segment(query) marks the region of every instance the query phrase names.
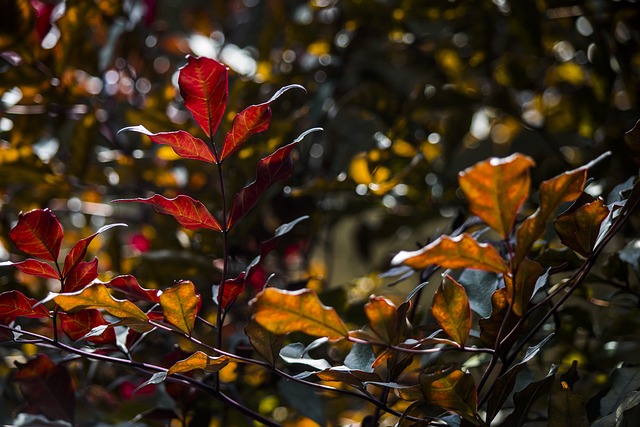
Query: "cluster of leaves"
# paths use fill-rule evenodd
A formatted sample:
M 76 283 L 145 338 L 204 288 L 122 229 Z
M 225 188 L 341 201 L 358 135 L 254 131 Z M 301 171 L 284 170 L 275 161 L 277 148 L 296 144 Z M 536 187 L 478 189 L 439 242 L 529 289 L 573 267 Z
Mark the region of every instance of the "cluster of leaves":
M 545 345 L 560 332 L 568 300 L 579 290 L 587 294 L 586 283 L 598 257 L 629 220 L 640 199 L 640 190 L 634 177 L 617 187 L 607 201 L 586 192 L 588 171 L 608 155 L 543 182 L 538 189 L 538 209 L 527 214 L 533 159 L 521 154 L 481 162 L 459 173 L 459 185 L 469 205 L 470 217 L 454 231 L 417 250 L 401 252 L 394 257 L 392 274 L 406 278 L 419 271 L 421 280 L 401 302 L 373 294 L 361 310 L 360 322 L 344 321 L 336 309 L 323 305 L 317 292 L 308 287 L 292 291 L 269 285 L 269 280 L 255 273 L 281 238 L 305 218 L 280 226 L 272 238 L 261 243 L 254 259 L 232 278 L 230 247 L 232 234 L 269 188 L 293 173 L 292 150 L 311 130 L 257 162 L 256 179 L 235 193 L 229 206 L 226 161 L 253 135 L 268 129 L 272 103 L 294 85 L 282 88 L 267 102 L 251 106 L 236 115 L 219 151 L 214 139 L 227 105 L 228 69 L 213 59 L 190 57 L 178 78 L 181 96 L 206 139 L 183 130 L 154 133 L 139 125 L 123 129 L 146 134 L 153 143 L 169 146 L 178 156 L 210 165 L 218 179 L 220 200 L 215 209 L 185 194 L 116 200 L 150 205 L 156 212 L 173 217 L 183 228 L 219 233 L 222 247 L 221 277 L 207 294 L 212 280 L 201 285 L 185 279 L 161 290 L 143 288 L 133 275 L 116 276 L 107 281 L 98 280 L 98 259 L 86 260 L 89 244 L 105 231 L 122 224 L 108 225 L 74 244 L 60 263 L 64 234 L 60 222 L 50 210 L 36 209 L 20 215 L 9 236 L 16 247 L 31 258 L 10 264 L 23 273 L 58 282 L 60 288 L 38 301 L 15 289 L 0 294 L 0 330 L 7 346 L 36 345 L 40 353 L 17 365 L 13 378 L 25 401 L 19 411 L 27 423 L 78 422 L 79 387 L 92 388 L 73 379 L 94 361 L 135 374 L 137 381 L 128 381 L 128 397 L 150 390 L 158 401 L 132 418 L 150 423 L 176 420 L 184 425 L 207 425 L 214 419 L 226 425 L 242 425 L 252 420 L 275 426 L 305 416 L 322 425 L 328 421 L 322 398 L 347 397 L 370 412 L 359 419 L 364 426 L 392 423 L 415 425 L 444 422 L 450 425 L 520 425 L 530 419 L 546 420 L 549 424 L 612 425 L 627 419 L 637 406 L 637 384 L 625 378 L 638 376 L 632 365 L 610 366 L 611 381 L 590 391 L 588 406 L 579 381 L 579 362 L 562 367 L 560 354 L 551 362 L 539 360 Z M 425 290 L 438 269 L 446 269 L 422 320 L 418 318 Z M 274 405 L 251 396 L 272 377 L 279 377 Z M 637 267 L 637 251 L 633 242 L 612 259 Z M 615 273 L 607 280 L 617 287 L 617 294 L 636 295 L 635 289 Z M 86 405 L 108 404 L 115 396 L 86 394 Z M 638 146 L 638 126 L 627 134 L 629 147 Z M 150 353 L 150 349 L 168 349 L 165 357 Z M 551 219 L 559 242 L 548 230 Z

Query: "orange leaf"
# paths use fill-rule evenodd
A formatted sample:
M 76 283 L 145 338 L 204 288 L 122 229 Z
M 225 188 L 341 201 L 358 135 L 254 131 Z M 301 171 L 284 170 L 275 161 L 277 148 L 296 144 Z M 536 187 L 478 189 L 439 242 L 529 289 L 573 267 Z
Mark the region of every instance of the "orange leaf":
M 168 322 L 175 326 L 188 335 L 191 335 L 202 301 L 194 285 L 191 281 L 181 281 L 175 286 L 165 291 L 160 295 L 159 300 L 165 317 Z
M 575 204 L 555 219 L 554 226 L 563 244 L 567 246 L 585 257 L 590 254 L 596 242 L 602 221 L 608 216 L 609 210 L 602 198 L 598 198 L 593 201 L 578 205 L 579 203 Z
M 471 311 L 468 298 L 464 287 L 447 275 L 434 295 L 431 311 L 435 319 L 446 333 L 462 347 L 467 340 L 471 329 Z
M 421 390 L 427 402 L 437 405 L 446 410 L 457 414 L 468 420 L 474 420 L 477 413 L 477 393 L 475 383 L 471 375 L 461 370 L 457 369 L 450 372 L 441 371 L 431 374 L 424 374 L 420 376 L 420 380 Z
M 302 332 L 314 336 L 327 337 L 331 339 L 344 337 L 348 336 L 348 330 L 334 309 L 323 305 L 315 292 L 309 289 L 304 289 L 297 291 L 287 291 L 274 288 L 267 288 L 260 293 L 250 303 L 254 311 L 254 318 L 256 322 L 272 333 L 281 335 L 296 331 Z
M 393 341 L 398 339 L 397 328 L 397 307 L 390 301 L 383 297 L 377 297 L 371 296 L 370 300 L 364 307 L 365 313 L 369 321 L 369 325 L 372 331 L 382 339 L 386 343 L 392 343 Z
M 470 211 L 499 233 L 503 238 L 507 239 L 514 224 L 517 212 L 529 195 L 530 185 L 529 168 L 534 165 L 534 161 L 528 157 L 518 153 L 503 159 L 494 158 L 478 163 L 459 174 L 459 183 L 469 203 Z
M 514 264 L 517 265 L 526 255 L 533 244 L 544 232 L 548 219 L 558 208 L 563 203 L 575 200 L 580 196 L 586 180 L 587 168 L 583 167 L 566 172 L 543 182 L 540 187 L 540 204 L 536 212 L 525 220 L 518 229 L 517 236 L 517 243 Z
M 115 299 L 103 284 L 97 283 L 85 288 L 77 292 L 71 293 L 59 294 L 51 293 L 46 300 L 53 299 L 64 311 L 72 313 L 91 308 L 102 309 L 114 316 L 120 318 L 132 318 L 141 320 L 144 322 L 148 321 L 146 314 L 139 308 L 130 301 Z
M 538 263 L 524 258 L 520 264 L 516 273 L 515 282 L 515 297 L 512 302 L 512 309 L 515 314 L 521 317 L 525 311 L 533 294 L 537 280 L 544 272 L 544 268 Z M 512 285 L 513 281 L 509 278 L 505 276 L 505 282 L 507 286 L 507 296 L 510 301 L 513 294 Z
M 433 264 L 452 269 L 463 268 L 470 268 L 505 274 L 509 269 L 494 247 L 487 244 L 478 243 L 471 235 L 465 233 L 457 237 L 442 236 L 423 248 L 416 251 L 402 251 L 393 258 L 392 265 L 404 264 L 418 270 Z
M 189 372 L 194 370 L 201 369 L 209 373 L 214 373 L 226 366 L 229 362 L 229 357 L 225 356 L 215 357 L 209 356 L 201 351 L 197 351 L 186 359 L 177 362 L 168 370 L 167 375 Z

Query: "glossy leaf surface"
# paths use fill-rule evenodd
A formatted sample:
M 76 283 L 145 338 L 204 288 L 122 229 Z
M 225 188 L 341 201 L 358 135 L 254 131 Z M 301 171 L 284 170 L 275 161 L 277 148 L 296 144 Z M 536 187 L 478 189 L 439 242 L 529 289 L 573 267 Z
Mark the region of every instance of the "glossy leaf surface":
M 421 390 L 427 402 L 435 404 L 446 410 L 457 414 L 468 420 L 473 420 L 477 412 L 477 395 L 475 383 L 471 375 L 457 369 L 450 372 L 437 372 L 433 374 L 424 374 L 420 376 L 420 380 Z
M 259 199 L 266 190 L 278 181 L 289 178 L 293 170 L 293 163 L 290 154 L 295 145 L 310 133 L 320 130 L 318 127 L 307 131 L 302 134 L 293 142 L 285 146 L 280 148 L 270 155 L 260 160 L 257 166 L 256 176 L 256 180 L 245 187 L 238 193 L 234 197 L 227 224 L 227 229 L 230 229 L 256 205 Z
M 304 289 L 297 291 L 287 291 L 274 288 L 268 288 L 263 291 L 250 303 L 254 311 L 254 318 L 256 322 L 272 333 L 282 335 L 296 331 L 302 332 L 314 336 L 327 337 L 331 339 L 344 337 L 348 336 L 348 330 L 334 309 L 323 305 L 315 292 L 309 289 Z
M 364 307 L 365 313 L 368 319 L 370 329 L 386 343 L 391 343 L 399 339 L 397 332 L 397 323 L 398 321 L 396 312 L 397 308 L 391 301 L 383 297 L 371 297 L 368 303 Z
M 49 317 L 49 311 L 42 305 L 36 305 L 39 303 L 35 299 L 29 298 L 17 290 L 10 290 L 0 294 L 0 323 L 9 323 L 19 317 L 38 318 L 44 318 Z
M 85 238 L 78 241 L 72 248 L 66 256 L 63 269 L 63 277 L 65 277 L 83 260 L 86 255 L 88 247 L 96 236 L 112 228 L 122 226 L 126 226 L 126 224 L 117 223 L 115 224 L 110 224 L 100 228 L 93 234 Z
M 463 347 L 468 338 L 471 328 L 471 311 L 468 298 L 464 287 L 458 283 L 450 276 L 446 276 L 437 290 L 434 295 L 431 311 L 433 316 L 445 332 L 456 342 Z
M 59 279 L 59 273 L 48 263 L 31 258 L 30 258 L 18 263 L 13 263 L 12 265 L 22 272 L 31 275 L 43 278 L 54 279 Z
M 226 66 L 210 58 L 188 56 L 188 63 L 180 69 L 178 83 L 185 107 L 189 110 L 206 135 L 210 137 L 216 132 L 225 110 L 228 93 L 228 71 Z
M 212 357 L 201 351 L 197 351 L 186 359 L 177 362 L 168 370 L 167 375 L 189 372 L 195 370 L 203 370 L 209 373 L 214 373 L 225 367 L 230 361 L 227 356 Z
M 94 260 L 89 262 L 82 261 L 73 268 L 68 274 L 65 280 L 65 286 L 64 291 L 65 293 L 74 292 L 80 290 L 98 277 L 98 259 L 94 257 Z
M 567 246 L 585 257 L 589 255 L 594 247 L 600 228 L 601 223 L 607 218 L 609 211 L 602 198 L 598 198 L 594 200 L 580 205 L 575 205 L 565 212 L 558 216 L 554 222 L 554 226 L 563 244 Z
M 113 298 L 103 283 L 96 283 L 77 292 L 61 294 L 50 294 L 50 297 L 64 310 L 71 313 L 90 308 L 98 309 L 102 309 L 114 316 L 120 318 L 132 318 L 146 322 L 148 319 L 145 313 L 139 308 L 131 302 L 127 300 L 120 300 Z
M 158 144 L 162 144 L 170 146 L 176 154 L 183 158 L 198 160 L 209 163 L 219 163 L 205 142 L 198 138 L 183 130 L 168 132 L 153 133 L 140 124 L 136 126 L 126 127 L 120 130 L 120 132 L 129 131 L 141 133 L 148 136 L 151 141 Z
M 164 291 L 159 298 L 163 313 L 168 322 L 177 327 L 187 335 L 191 335 L 202 301 L 201 297 L 197 291 L 195 285 L 190 281 L 181 281 L 176 285 Z
M 459 183 L 469 203 L 469 210 L 476 215 L 500 234 L 503 238 L 507 238 L 514 224 L 517 212 L 528 197 L 530 189 L 530 178 L 529 169 L 534 165 L 534 161 L 529 157 L 519 154 L 515 154 L 503 159 L 494 158 L 478 163 L 459 174 Z
M 96 336 L 84 337 L 97 327 L 109 325 L 98 309 L 82 310 L 76 313 L 59 313 L 59 317 L 61 322 L 61 328 L 68 337 L 74 341 L 79 340 L 83 338 L 87 341 L 100 345 L 107 344 L 115 344 L 116 338 L 113 328 L 106 328 L 102 334 Z
M 402 264 L 407 265 L 417 270 L 423 269 L 430 265 L 438 265 L 444 268 L 470 268 L 505 274 L 508 270 L 507 266 L 494 247 L 477 242 L 471 235 L 465 233 L 457 237 L 442 236 L 423 248 L 415 251 L 402 251 L 395 256 L 391 263 L 395 265 Z
M 53 262 L 57 261 L 59 255 L 63 237 L 63 230 L 61 225 L 58 220 L 49 209 L 40 210 L 39 209 L 20 214 L 16 225 L 9 234 L 9 236 L 17 248 L 31 256 Z
M 133 301 L 146 301 L 159 302 L 159 297 L 161 291 L 153 289 L 147 289 L 140 286 L 136 278 L 131 275 L 120 275 L 103 284 L 107 287 L 121 292 L 125 294 L 127 298 Z
M 221 162 L 231 155 L 236 152 L 247 139 L 254 134 L 266 130 L 269 126 L 272 115 L 270 105 L 286 91 L 293 88 L 305 89 L 301 86 L 297 85 L 289 85 L 278 90 L 267 102 L 260 104 L 248 107 L 234 117 L 231 130 L 226 135 L 221 155 Z
M 222 231 L 221 227 L 217 220 L 211 214 L 202 203 L 186 195 L 179 195 L 171 199 L 157 194 L 149 198 L 119 199 L 113 202 L 125 202 L 130 203 L 134 202 L 148 204 L 152 206 L 155 211 L 159 213 L 173 216 L 182 226 L 188 229 L 194 230 L 202 228 L 209 229 L 216 231 Z
M 17 383 L 24 398 L 29 412 L 43 415 L 52 420 L 62 420 L 70 423 L 74 423 L 75 409 L 75 394 L 72 380 L 64 366 L 54 364 L 49 357 L 43 354 L 38 354 L 31 360 L 25 363 L 14 362 L 19 369 L 13 376 L 13 381 Z

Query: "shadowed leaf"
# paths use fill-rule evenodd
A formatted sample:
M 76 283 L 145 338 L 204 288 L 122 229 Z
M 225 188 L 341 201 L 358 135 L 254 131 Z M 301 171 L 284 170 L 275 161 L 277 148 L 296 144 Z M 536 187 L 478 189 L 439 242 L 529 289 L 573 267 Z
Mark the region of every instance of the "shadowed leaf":
M 23 273 L 43 278 L 55 279 L 59 279 L 59 273 L 50 265 L 45 262 L 30 258 L 18 263 L 11 264 Z
M 162 294 L 160 290 L 142 288 L 135 277 L 131 275 L 123 275 L 112 278 L 109 282 L 103 283 L 107 287 L 121 292 L 125 294 L 127 298 L 133 301 L 146 301 L 159 302 L 159 294 Z
M 250 322 L 245 329 L 245 333 L 249 339 L 256 352 L 272 365 L 274 365 L 278 359 L 279 355 L 284 343 L 284 335 L 277 335 L 270 332 L 255 322 Z
M 289 178 L 293 170 L 293 163 L 290 154 L 295 145 L 301 141 L 304 137 L 310 133 L 320 130 L 320 128 L 314 128 L 304 132 L 295 140 L 291 143 L 285 146 L 280 148 L 270 155 L 260 160 L 257 166 L 256 176 L 256 180 L 246 186 L 239 192 L 235 194 L 227 223 L 227 229 L 230 229 L 256 205 L 259 199 L 266 190 L 278 181 Z
M 218 231 L 222 230 L 220 225 L 202 203 L 186 195 L 180 195 L 171 199 L 166 198 L 157 194 L 149 198 L 117 199 L 112 202 L 125 202 L 129 203 L 134 202 L 143 203 L 151 205 L 155 211 L 159 213 L 173 216 L 182 226 L 188 229 L 194 230 L 202 228 Z
M 116 339 L 114 330 L 111 328 L 106 328 L 100 335 L 87 337 L 96 327 L 109 325 L 98 309 L 86 309 L 73 314 L 65 313 L 59 313 L 62 329 L 67 336 L 74 341 L 82 339 L 99 345 L 108 344 L 115 344 Z
M 556 381 L 552 388 L 549 404 L 549 414 L 548 425 L 551 427 L 585 427 L 590 425 L 587 416 L 584 398 L 578 394 L 574 393 L 564 381 Z
M 67 293 L 78 291 L 90 283 L 98 277 L 98 259 L 94 257 L 94 260 L 87 262 L 81 262 L 74 267 L 68 274 L 65 280 L 64 292 Z
M 471 311 L 465 288 L 449 276 L 446 276 L 437 291 L 435 292 L 431 309 L 432 314 L 444 331 L 455 341 L 462 347 L 468 339 L 471 328 Z
M 508 310 L 509 304 L 508 292 L 505 286 L 495 291 L 491 296 L 492 308 L 491 317 L 478 320 L 481 332 L 480 337 L 483 342 L 491 348 L 495 348 L 497 336 L 503 323 Z M 509 316 L 509 320 L 505 326 L 506 330 L 512 330 L 515 326 L 518 320 L 517 316 Z M 517 334 L 513 334 L 511 340 L 501 348 L 509 348 L 510 344 L 517 338 Z
M 423 269 L 432 264 L 451 269 L 464 268 L 470 268 L 505 274 L 509 269 L 494 247 L 487 244 L 478 243 L 471 235 L 465 233 L 457 237 L 442 236 L 423 248 L 415 251 L 402 251 L 395 256 L 392 261 L 392 265 L 405 264 L 417 270 Z
M 512 302 L 512 309 L 514 313 L 521 317 L 526 310 L 534 292 L 538 278 L 544 274 L 544 268 L 538 263 L 524 258 L 517 269 L 515 280 L 515 298 Z M 513 291 L 510 285 L 514 282 L 508 276 L 504 278 L 507 285 L 507 295 L 510 300 Z
M 287 291 L 274 288 L 267 288 L 260 293 L 250 303 L 254 311 L 254 318 L 256 322 L 272 333 L 282 335 L 296 331 L 302 332 L 314 336 L 327 337 L 331 339 L 344 337 L 348 336 L 348 330 L 334 309 L 323 305 L 314 291 L 307 289 L 296 291 Z
M 582 203 L 578 201 L 565 212 L 558 216 L 554 222 L 554 226 L 563 244 L 585 257 L 589 255 L 594 247 L 600 228 L 601 223 L 607 218 L 609 211 L 602 198 L 598 198 L 590 202 Z
M 529 195 L 530 187 L 530 178 L 529 169 L 534 165 L 534 161 L 528 157 L 517 153 L 503 159 L 494 158 L 478 163 L 459 174 L 459 183 L 469 203 L 469 210 L 476 215 L 495 230 L 504 238 L 508 237 L 514 224 L 517 212 Z
M 220 161 L 224 161 L 228 157 L 237 151 L 246 140 L 254 134 L 266 130 L 269 126 L 272 114 L 270 104 L 278 98 L 285 92 L 290 89 L 297 88 L 304 90 L 303 86 L 295 85 L 289 85 L 278 90 L 267 102 L 257 105 L 252 105 L 241 112 L 234 117 L 231 130 L 226 135 L 221 155 Z
M 95 283 L 78 292 L 61 294 L 51 293 L 47 300 L 53 299 L 64 311 L 72 313 L 91 308 L 102 309 L 114 316 L 120 318 L 132 318 L 140 320 L 144 322 L 148 320 L 146 314 L 130 301 L 126 300 L 120 300 L 113 298 L 103 283 Z
M 20 214 L 17 224 L 12 229 L 9 236 L 16 246 L 19 249 L 31 256 L 53 262 L 56 262 L 59 255 L 63 237 L 63 231 L 62 227 L 57 219 L 49 209 L 42 210 L 39 209 Z
M 549 393 L 554 382 L 555 374 L 555 370 L 553 370 L 544 379 L 530 383 L 522 390 L 514 394 L 514 411 L 506 418 L 506 425 L 510 427 L 521 426 L 525 424 L 529 411 L 537 399 Z
M 383 381 L 378 373 L 350 369 L 345 366 L 340 367 L 335 367 L 314 373 L 317 377 L 324 381 L 335 381 L 348 384 L 364 390 L 365 387 L 364 383 L 378 383 Z
M 195 285 L 190 281 L 181 281 L 175 286 L 164 291 L 159 298 L 163 313 L 167 321 L 188 335 L 191 335 L 202 301 L 200 296 L 197 291 Z
M 98 235 L 112 228 L 122 226 L 126 227 L 126 224 L 118 223 L 104 226 L 99 229 L 93 234 L 85 238 L 80 240 L 75 244 L 67 255 L 66 254 L 63 270 L 63 277 L 65 277 L 83 260 L 86 255 L 88 247 L 94 238 Z
M 183 158 L 203 161 L 209 163 L 219 163 L 205 142 L 198 138 L 183 130 L 168 132 L 153 133 L 141 125 L 122 128 L 119 132 L 128 131 L 141 133 L 148 136 L 151 141 L 158 144 L 162 144 L 170 146 L 176 154 Z
M 477 412 L 477 395 L 475 383 L 471 375 L 460 370 L 456 369 L 449 372 L 439 371 L 432 374 L 420 374 L 420 380 L 421 390 L 427 402 L 435 404 L 448 411 L 455 413 L 476 424 L 475 419 Z
M 168 370 L 167 375 L 189 372 L 195 370 L 201 369 L 209 373 L 214 373 L 225 367 L 230 361 L 228 357 L 226 356 L 213 357 L 208 355 L 201 351 L 197 351 L 186 359 L 177 362 Z
M 75 413 L 75 396 L 73 384 L 69 375 L 64 366 L 54 364 L 45 354 L 39 354 L 26 363 L 15 362 L 18 369 L 12 378 L 18 385 L 28 408 L 27 412 L 44 415 L 51 420 L 63 420 L 73 424 Z
M 635 124 L 633 128 L 625 133 L 624 138 L 626 144 L 630 150 L 634 161 L 638 164 L 640 164 L 640 119 Z
M 396 333 L 398 320 L 396 311 L 397 309 L 393 303 L 384 297 L 377 297 L 371 296 L 369 302 L 364 307 L 365 313 L 369 321 L 369 326 L 373 332 L 381 338 L 383 342 L 388 343 L 396 342 L 399 338 Z
M 225 110 L 228 93 L 228 71 L 226 66 L 212 59 L 204 57 L 195 57 L 188 55 L 188 64 L 180 69 L 178 83 L 185 107 L 189 110 L 206 135 L 210 137 L 216 132 Z
M 39 303 L 35 299 L 29 298 L 17 290 L 10 290 L 0 294 L 0 323 L 9 323 L 19 317 L 38 318 L 44 318 L 49 317 L 49 311 L 42 305 L 36 305 Z

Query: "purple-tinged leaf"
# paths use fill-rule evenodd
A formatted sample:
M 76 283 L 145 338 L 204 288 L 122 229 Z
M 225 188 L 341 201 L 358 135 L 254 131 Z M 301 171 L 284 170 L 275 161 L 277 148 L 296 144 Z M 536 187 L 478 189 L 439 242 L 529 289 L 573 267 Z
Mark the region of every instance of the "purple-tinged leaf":
M 256 180 L 245 187 L 238 193 L 234 197 L 227 224 L 227 229 L 230 229 L 256 205 L 258 200 L 266 190 L 278 181 L 289 178 L 293 170 L 293 163 L 290 154 L 295 145 L 301 141 L 304 137 L 310 133 L 320 130 L 320 128 L 314 128 L 306 131 L 290 144 L 280 148 L 270 155 L 260 160 L 257 166 L 257 175 Z
M 173 216 L 183 227 L 193 230 L 202 228 L 209 229 L 216 231 L 221 231 L 222 229 L 219 223 L 202 203 L 186 195 L 179 195 L 175 198 L 169 199 L 157 194 L 149 198 L 119 199 L 112 202 L 125 202 L 129 203 L 134 202 L 143 203 L 151 205 L 156 212 Z
M 116 340 L 115 333 L 113 328 L 105 328 L 101 334 L 88 336 L 95 328 L 110 325 L 104 318 L 99 310 L 95 309 L 86 309 L 73 314 L 67 313 L 59 313 L 62 329 L 67 336 L 74 341 L 82 339 L 99 345 L 108 344 L 115 344 Z
M 169 145 L 177 155 L 183 158 L 203 161 L 209 163 L 218 163 L 218 160 L 211 151 L 205 142 L 185 131 L 181 130 L 177 131 L 153 133 L 141 125 L 122 128 L 119 132 L 128 131 L 141 133 L 148 136 L 152 142 L 159 144 Z
M 150 301 L 155 303 L 159 303 L 159 296 L 162 291 L 151 289 L 147 289 L 140 286 L 136 278 L 131 275 L 124 275 L 115 277 L 108 282 L 104 283 L 104 285 L 111 289 L 119 291 L 125 294 L 130 301 Z
M 93 234 L 85 238 L 78 241 L 72 248 L 65 258 L 65 261 L 63 271 L 63 277 L 66 277 L 72 269 L 78 265 L 86 255 L 88 247 L 96 236 L 112 228 L 122 226 L 126 227 L 128 225 L 121 223 L 116 223 L 104 226 L 100 228 Z
M 61 225 L 53 213 L 48 209 L 37 209 L 19 215 L 18 223 L 13 228 L 9 234 L 9 236 L 16 246 L 19 249 L 31 256 L 49 261 L 56 262 L 59 255 L 63 237 L 63 230 Z
M 210 58 L 188 56 L 188 63 L 180 69 L 178 83 L 185 107 L 189 110 L 206 135 L 210 137 L 216 132 L 225 110 L 228 93 L 228 70 L 226 66 Z

